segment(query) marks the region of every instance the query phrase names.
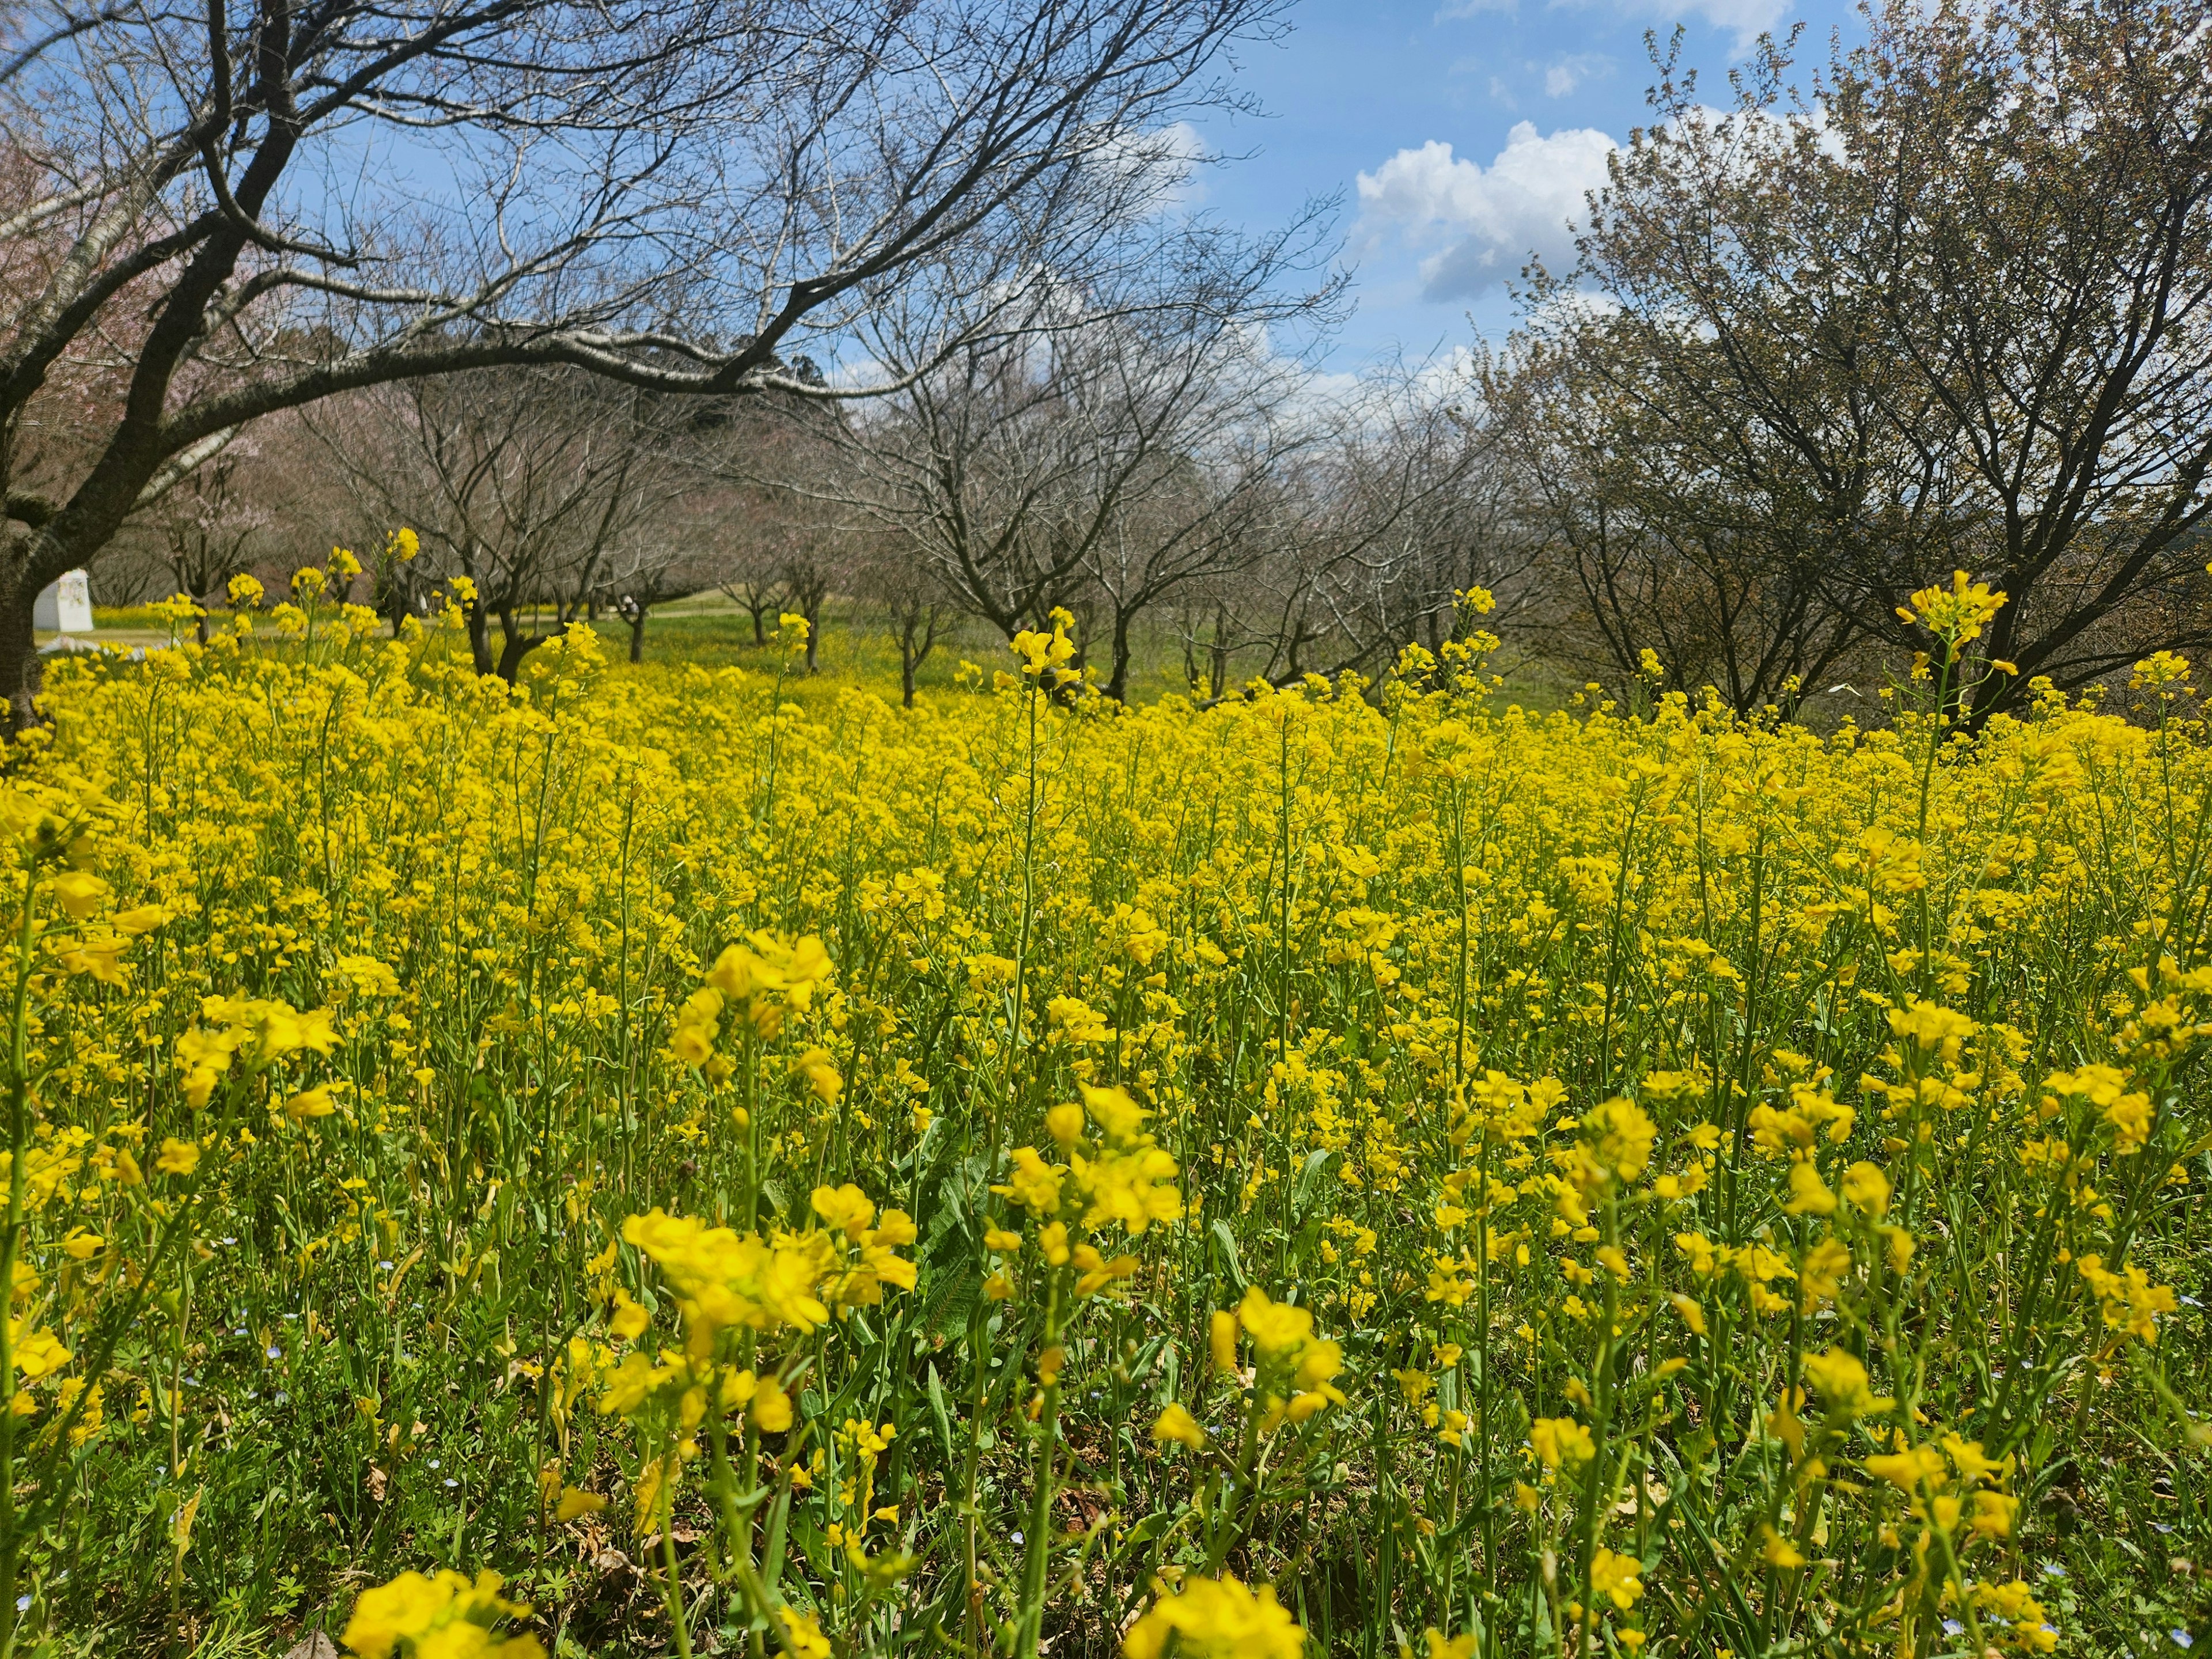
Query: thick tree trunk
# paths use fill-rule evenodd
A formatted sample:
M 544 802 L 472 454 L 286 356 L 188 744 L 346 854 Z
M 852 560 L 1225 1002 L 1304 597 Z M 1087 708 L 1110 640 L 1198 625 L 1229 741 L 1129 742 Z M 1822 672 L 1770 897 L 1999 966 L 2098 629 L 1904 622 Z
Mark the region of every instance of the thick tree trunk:
M 480 676 L 494 672 L 489 638 L 489 617 L 480 603 L 471 603 L 468 610 L 467 628 L 475 672 Z
M 647 613 L 641 608 L 635 616 L 629 620 L 629 661 L 634 665 L 641 664 L 643 658 L 643 643 Z
M 915 707 L 916 690 L 916 672 L 918 659 L 913 629 L 910 626 L 902 636 L 902 707 L 909 710 Z
M 1118 702 L 1127 703 L 1127 686 L 1132 653 L 1130 637 L 1130 618 L 1127 613 L 1117 613 L 1115 619 L 1112 643 L 1112 676 L 1105 690 L 1107 696 Z
M 547 636 L 523 629 L 513 611 L 501 611 L 502 644 L 495 671 L 501 678 L 511 684 L 515 681 L 522 659 Z
M 36 648 L 33 630 L 33 608 L 38 588 L 30 586 L 25 562 L 20 555 L 4 561 L 10 568 L 0 572 L 0 684 L 8 699 L 7 724 L 11 733 L 39 722 L 42 719 L 35 702 L 41 689 L 42 661 Z

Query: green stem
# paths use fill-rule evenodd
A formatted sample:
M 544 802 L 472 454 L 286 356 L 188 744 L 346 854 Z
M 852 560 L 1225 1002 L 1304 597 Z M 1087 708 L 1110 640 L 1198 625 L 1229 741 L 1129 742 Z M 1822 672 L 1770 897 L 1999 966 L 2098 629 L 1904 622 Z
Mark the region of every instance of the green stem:
M 1016 1641 L 1016 1659 L 1036 1659 L 1039 1646 L 1049 1554 L 1048 1541 L 1057 1458 L 1056 1448 L 1060 1394 L 1057 1368 L 1049 1381 L 1042 1382 L 1030 1526 L 1025 1540 L 1022 1592 Z M 1056 1270 L 1049 1276 L 1042 1352 L 1058 1346 L 1064 1270 Z
M 16 935 L 16 971 L 12 999 L 7 1099 L 10 1159 L 8 1205 L 4 1236 L 0 1236 L 0 1286 L 6 1286 L 4 1307 L 0 1307 L 0 1659 L 14 1651 L 19 1623 L 17 1588 L 21 1542 L 15 1503 L 17 1416 L 10 1405 L 15 1392 L 14 1287 L 24 1223 L 28 1140 L 27 1022 L 30 970 L 35 917 L 36 870 L 25 868 Z

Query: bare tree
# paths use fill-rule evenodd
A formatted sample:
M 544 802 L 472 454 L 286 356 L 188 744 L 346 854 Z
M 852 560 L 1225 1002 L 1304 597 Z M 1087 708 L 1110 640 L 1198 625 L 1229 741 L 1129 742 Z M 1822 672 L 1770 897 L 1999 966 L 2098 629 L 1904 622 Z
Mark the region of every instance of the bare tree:
M 1381 673 L 1408 644 L 1438 645 L 1466 624 L 1460 596 L 1479 586 L 1497 595 L 1509 616 L 1530 603 L 1535 544 L 1518 515 L 1492 424 L 1483 416 L 1466 371 L 1420 375 L 1401 369 L 1375 376 L 1356 398 L 1331 412 L 1329 435 L 1280 483 L 1265 556 L 1255 562 L 1251 581 L 1217 587 L 1209 645 L 1213 696 L 1226 690 L 1227 658 L 1240 652 L 1258 656 L 1258 678 L 1284 686 L 1310 674 Z
M 866 605 L 881 609 L 886 633 L 899 653 L 902 707 L 915 707 L 919 670 L 939 646 L 951 638 L 962 614 L 952 595 L 945 591 L 898 532 L 874 530 L 860 532 L 853 568 L 856 597 Z
M 783 597 L 781 557 L 771 562 L 756 547 L 739 548 L 728 557 L 719 590 L 739 606 L 750 617 L 756 647 L 764 647 L 768 642 L 767 617 L 781 611 Z
M 1524 520 L 1540 539 L 1548 573 L 1578 602 L 1556 620 L 1553 648 L 1585 671 L 1620 681 L 1634 678 L 1648 650 L 1687 689 L 1711 685 L 1737 711 L 1795 705 L 1804 689 L 1826 677 L 1874 634 L 1849 591 L 1846 560 L 1874 556 L 1864 504 L 1844 506 L 1804 476 L 1803 453 L 1765 423 L 1715 406 L 1725 376 L 1709 362 L 1715 343 L 1693 333 L 1650 350 L 1643 319 L 1585 317 L 1529 340 L 1489 375 L 1488 397 L 1515 468 Z
M 1269 28 L 1279 0 L 1053 0 L 1015 9 L 981 0 L 332 0 L 234 12 L 223 0 L 190 13 L 112 6 L 77 16 L 59 0 L 32 0 L 1 24 L 0 116 L 12 176 L 0 181 L 0 264 L 10 275 L 0 327 L 0 495 L 16 526 L 0 544 L 0 681 L 19 720 L 33 714 L 31 596 L 63 570 L 93 561 L 136 510 L 254 419 L 355 388 L 503 365 L 572 365 L 661 392 L 727 395 L 770 386 L 831 396 L 799 371 L 804 354 L 925 274 L 946 343 L 988 328 L 1042 272 L 1084 269 L 1091 246 L 1144 203 L 1111 157 L 1182 108 L 1227 96 L 1210 71 L 1230 41 Z M 50 404 L 73 377 L 94 386 L 70 445 L 39 449 Z M 449 179 L 446 193 L 421 200 L 422 179 Z
M 249 545 L 272 524 L 273 515 L 258 498 L 248 465 L 258 454 L 251 438 L 242 435 L 185 479 L 150 511 L 149 528 L 172 592 L 206 604 L 230 576 L 247 564 Z M 198 636 L 203 644 L 208 638 L 205 612 L 197 619 Z
M 2212 591 L 2202 546 L 2212 504 L 2212 36 L 2201 9 L 2115 0 L 1884 3 L 1863 47 L 1838 54 L 1814 103 L 1787 91 L 1788 52 L 1771 40 L 1735 82 L 1735 107 L 1716 116 L 1662 58 L 1653 125 L 1614 156 L 1608 187 L 1593 204 L 1573 281 L 1603 295 L 1601 315 L 1573 306 L 1569 284 L 1540 280 L 1530 295 L 1531 365 L 1544 389 L 1528 476 L 1550 486 L 1553 526 L 1589 598 L 1593 627 L 1617 660 L 1671 631 L 1684 668 L 1705 661 L 1738 707 L 1752 707 L 1864 641 L 1895 648 L 1928 642 L 1894 613 L 1912 590 L 1966 566 L 2010 596 L 1984 644 L 2020 672 L 1989 675 L 1967 696 L 1972 721 L 2017 702 L 2038 673 L 2077 687 L 2154 650 L 2212 644 Z
M 643 662 L 646 625 L 653 609 L 715 586 L 720 566 L 711 552 L 702 551 L 686 532 L 689 527 L 657 514 L 660 521 L 649 520 L 623 543 L 606 554 L 598 579 L 599 600 L 614 611 L 629 629 L 629 660 L 634 664 Z
M 1060 605 L 1099 617 L 1084 634 L 1086 651 L 1106 646 L 1108 696 L 1125 698 L 1136 621 L 1184 586 L 1228 568 L 1247 554 L 1275 471 L 1313 440 L 1297 401 L 1309 368 L 1285 338 L 1328 322 L 1340 288 L 1297 286 L 1319 248 L 1319 218 L 1310 214 L 1276 235 L 1255 240 L 1194 220 L 1163 225 L 1136 241 L 1124 264 L 1084 286 L 1041 295 L 1024 329 L 1004 339 L 975 343 L 931 368 L 925 320 L 893 307 L 870 321 L 866 334 L 875 356 L 912 381 L 896 398 L 834 430 L 849 465 L 818 487 L 902 535 L 945 594 L 1008 636 Z
M 1943 416 L 1942 459 L 1974 503 L 1977 569 L 2012 597 L 1989 631 L 1987 650 L 2021 672 L 1985 678 L 1971 698 L 1975 720 L 2022 697 L 2034 675 L 2078 686 L 2156 649 L 2212 645 L 2212 593 L 2202 535 L 2212 499 L 2212 42 L 2203 9 L 2124 0 L 2009 0 L 1923 9 L 1893 0 L 1877 13 L 1870 42 L 1835 65 L 1826 106 L 1841 160 L 1829 173 L 1835 210 L 1855 231 L 1844 250 L 1852 275 L 1881 299 L 1885 343 L 1908 368 L 1899 429 L 1912 436 L 1922 403 Z M 1872 571 L 1868 586 L 1884 624 L 1906 591 L 1900 572 Z
M 841 406 L 816 412 L 790 398 L 763 398 L 701 426 L 687 454 L 697 477 L 693 493 L 696 516 L 712 526 L 702 534 L 715 549 L 718 587 L 750 616 L 756 646 L 767 644 L 769 619 L 786 613 L 801 615 L 809 624 L 805 666 L 810 673 L 817 667 L 823 606 L 832 595 L 849 592 L 856 577 L 860 526 L 853 514 L 818 488 L 838 464 L 830 438 L 843 421 Z
M 662 401 L 650 394 L 564 369 L 509 368 L 399 383 L 355 395 L 353 416 L 328 441 L 330 456 L 387 521 L 412 526 L 424 552 L 410 580 L 465 578 L 468 630 L 477 671 L 513 679 L 523 656 L 550 635 L 525 621 L 550 610 L 553 628 L 566 626 L 611 589 L 617 562 L 627 551 L 631 587 L 653 562 L 634 545 L 649 518 L 675 495 L 681 479 L 670 462 Z M 495 654 L 489 627 L 495 618 L 502 638 Z

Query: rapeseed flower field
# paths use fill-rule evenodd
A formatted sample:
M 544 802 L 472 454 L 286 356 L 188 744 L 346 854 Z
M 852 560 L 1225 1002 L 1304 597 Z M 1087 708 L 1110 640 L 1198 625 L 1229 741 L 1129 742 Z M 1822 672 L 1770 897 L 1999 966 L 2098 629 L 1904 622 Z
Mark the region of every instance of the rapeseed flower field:
M 532 654 L 514 690 L 456 660 L 453 617 L 392 637 L 334 596 L 343 563 L 179 649 L 52 670 L 49 725 L 10 745 L 0 812 L 9 854 L 8 1316 L 0 1360 L 0 1650 L 273 1653 L 319 1626 L 366 1658 L 571 1654 L 1625 1656 L 2177 1652 L 2204 1631 L 2190 1549 L 2207 1537 L 2205 1277 L 2212 763 L 2185 663 L 2142 664 L 2129 720 L 2051 695 L 1969 737 L 1938 717 L 1998 597 L 1961 583 L 1916 602 L 1936 647 L 1879 724 L 1829 732 L 1728 717 L 1675 692 L 1535 717 L 1504 701 L 1476 628 L 1388 679 L 1124 710 L 1087 690 L 1063 622 L 917 710 L 766 672 L 615 669 L 580 628 Z

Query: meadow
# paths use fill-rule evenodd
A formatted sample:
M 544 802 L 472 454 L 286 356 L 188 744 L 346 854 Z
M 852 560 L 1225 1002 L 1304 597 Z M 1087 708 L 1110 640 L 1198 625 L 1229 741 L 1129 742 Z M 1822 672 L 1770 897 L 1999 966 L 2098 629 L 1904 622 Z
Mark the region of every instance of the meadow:
M 1661 683 L 1540 713 L 1510 701 L 1471 595 L 1459 640 L 1370 685 L 1318 681 L 1200 710 L 1176 695 L 1125 709 L 1087 690 L 1060 628 L 932 685 L 913 712 L 859 677 L 806 684 L 794 626 L 748 666 L 614 662 L 620 645 L 580 629 L 531 653 L 512 691 L 455 657 L 457 612 L 396 638 L 307 570 L 288 603 L 222 619 L 211 645 L 52 665 L 46 726 L 9 744 L 0 808 L 11 852 L 8 1318 L 0 1369 L 0 1653 L 279 1654 L 318 1629 L 369 1659 L 568 1655 L 1390 1656 L 2175 1655 L 2212 1632 L 2205 1247 L 2212 1126 L 2200 1058 L 2212 1036 L 2212 754 L 2186 663 L 2154 657 L 2105 709 L 2051 694 L 1969 736 L 1943 719 L 1998 598 L 1961 582 L 1916 600 L 1936 648 L 1870 721 L 1827 732 L 1731 716 Z

